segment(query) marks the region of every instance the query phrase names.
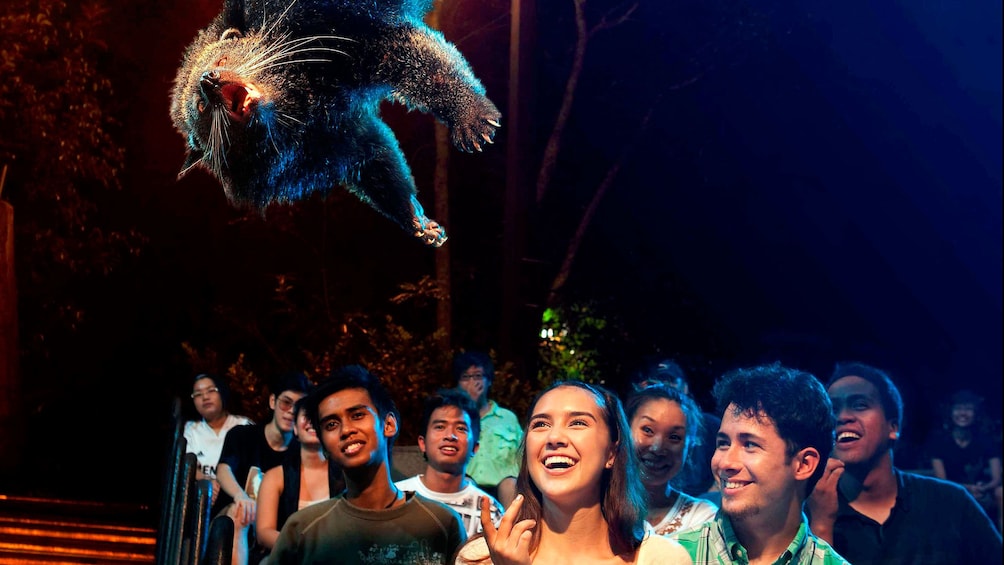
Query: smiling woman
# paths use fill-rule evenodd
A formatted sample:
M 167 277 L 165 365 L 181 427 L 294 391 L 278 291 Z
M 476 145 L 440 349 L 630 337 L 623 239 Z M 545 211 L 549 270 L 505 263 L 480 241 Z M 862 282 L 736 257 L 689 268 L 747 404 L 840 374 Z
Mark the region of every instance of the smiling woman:
M 457 564 L 501 564 L 554 563 L 575 555 L 576 563 L 690 563 L 690 558 L 678 543 L 645 531 L 646 504 L 628 424 L 619 399 L 604 388 L 577 381 L 565 381 L 556 384 L 541 394 L 531 408 L 528 427 L 524 434 L 524 448 L 517 485 L 519 495 L 507 510 L 497 528 L 491 523 L 488 504 L 482 504 L 482 524 L 485 535 L 473 538 L 458 551 Z
M 657 383 L 633 392 L 625 402 L 635 447 L 640 463 L 640 476 L 648 497 L 647 525 L 663 536 L 711 520 L 719 508 L 711 502 L 688 495 L 673 486 L 699 465 L 708 465 L 709 461 L 693 461 L 691 456 L 693 447 L 698 440 L 703 416 L 693 399 L 680 390 L 664 383 Z

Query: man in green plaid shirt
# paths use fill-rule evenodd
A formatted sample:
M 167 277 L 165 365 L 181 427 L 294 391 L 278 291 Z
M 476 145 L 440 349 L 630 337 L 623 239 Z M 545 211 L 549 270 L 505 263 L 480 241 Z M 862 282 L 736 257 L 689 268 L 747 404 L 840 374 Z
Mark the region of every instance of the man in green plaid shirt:
M 821 383 L 811 374 L 787 368 L 776 363 L 729 372 L 714 386 L 714 393 L 722 418 L 711 463 L 712 470 L 721 487 L 722 502 L 714 520 L 675 535 L 675 539 L 689 552 L 695 565 L 768 564 L 795 565 L 827 565 L 848 563 L 825 542 L 812 534 L 801 505 L 826 470 L 826 462 L 833 447 L 835 422 L 830 400 Z

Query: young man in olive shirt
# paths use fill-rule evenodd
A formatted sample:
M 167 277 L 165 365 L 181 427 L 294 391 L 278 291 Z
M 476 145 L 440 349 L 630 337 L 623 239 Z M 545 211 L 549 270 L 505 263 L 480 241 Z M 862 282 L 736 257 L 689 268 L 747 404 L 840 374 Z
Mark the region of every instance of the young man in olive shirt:
M 378 379 L 360 366 L 354 365 L 337 370 L 305 400 L 305 408 L 331 461 L 342 468 L 346 486 L 346 492 L 327 501 L 314 504 L 296 512 L 288 518 L 266 563 L 272 564 L 335 563 L 347 565 L 407 563 L 424 565 L 452 563 L 453 554 L 467 537 L 459 514 L 442 504 L 413 493 L 403 493 L 391 480 L 389 450 L 398 432 L 398 415 L 393 402 Z

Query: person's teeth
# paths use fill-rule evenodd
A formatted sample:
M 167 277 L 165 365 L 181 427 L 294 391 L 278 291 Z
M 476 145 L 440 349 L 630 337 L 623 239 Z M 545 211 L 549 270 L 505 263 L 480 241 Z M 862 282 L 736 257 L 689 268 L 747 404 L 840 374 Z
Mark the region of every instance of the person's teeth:
M 544 463 L 546 467 L 550 468 L 559 467 L 569 467 L 574 465 L 574 460 L 568 457 L 564 456 L 550 456 L 545 459 Z
M 354 454 L 358 452 L 362 449 L 363 445 L 362 443 L 353 443 L 346 446 L 343 451 L 344 453 L 349 455 Z

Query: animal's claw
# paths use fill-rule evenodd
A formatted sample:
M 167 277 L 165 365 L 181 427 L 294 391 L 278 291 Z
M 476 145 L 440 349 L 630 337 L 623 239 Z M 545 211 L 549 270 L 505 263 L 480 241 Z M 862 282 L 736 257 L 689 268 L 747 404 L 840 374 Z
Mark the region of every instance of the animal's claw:
M 417 228 L 413 235 L 418 238 L 425 244 L 436 248 L 440 247 L 447 241 L 448 237 L 444 228 L 434 221 L 426 218 L 424 221 L 416 219 L 415 223 Z
M 500 113 L 488 99 L 482 99 L 479 107 L 474 107 L 469 111 L 457 116 L 451 125 L 453 145 L 459 150 L 470 153 L 483 151 L 485 144 L 492 144 L 496 132 L 496 128 L 501 127 L 500 120 Z

